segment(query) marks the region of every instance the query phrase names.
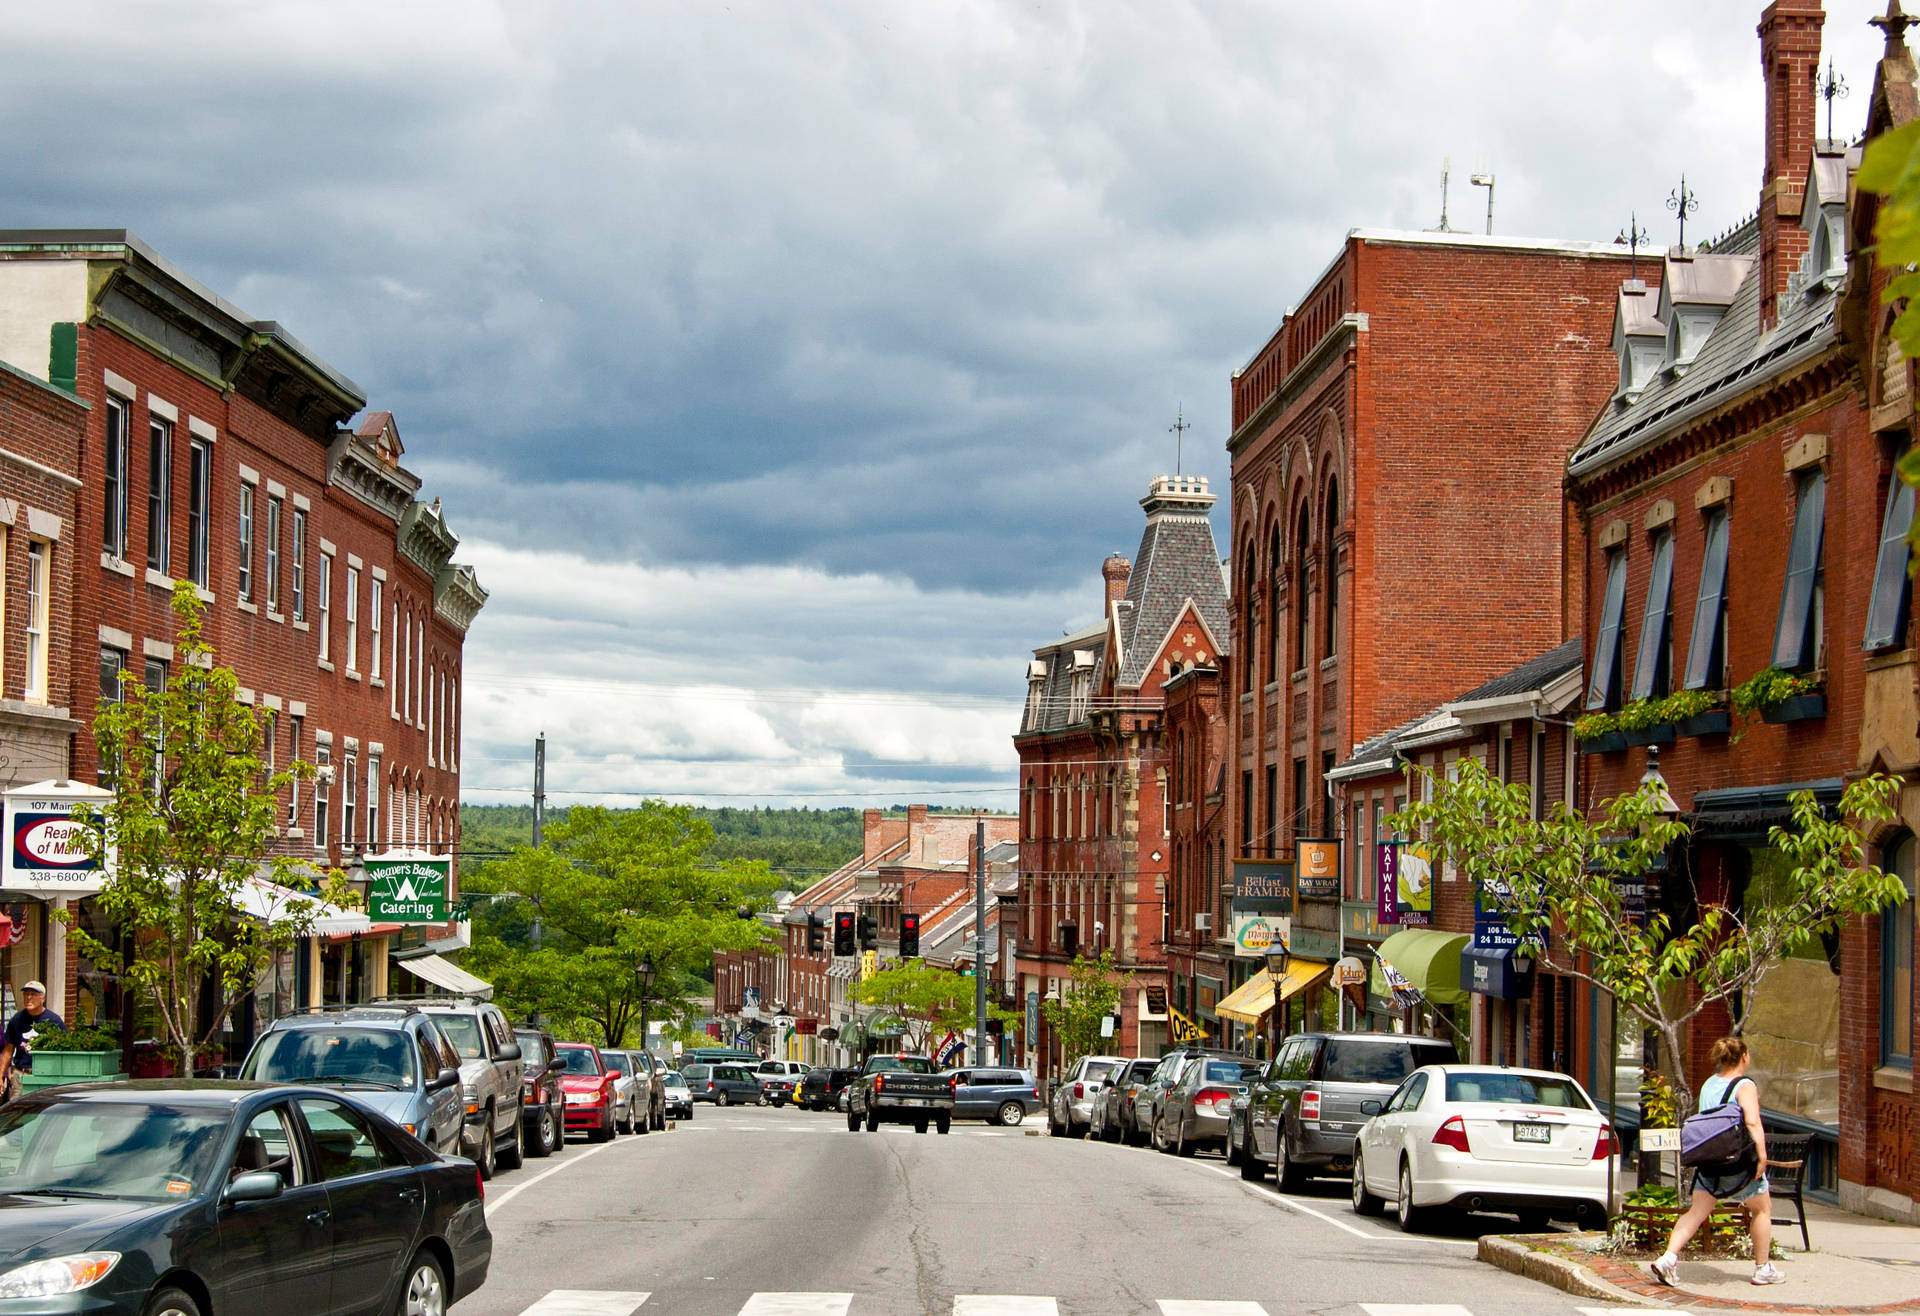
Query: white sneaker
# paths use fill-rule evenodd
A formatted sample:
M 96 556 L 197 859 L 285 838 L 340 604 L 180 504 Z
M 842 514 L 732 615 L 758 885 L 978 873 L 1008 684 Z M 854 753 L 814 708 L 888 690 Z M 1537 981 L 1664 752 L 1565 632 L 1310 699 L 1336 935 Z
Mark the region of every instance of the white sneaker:
M 1651 1263 L 1649 1268 L 1654 1279 L 1663 1285 L 1672 1286 L 1677 1285 L 1677 1259 L 1664 1255 Z
M 1750 1282 L 1755 1285 L 1769 1285 L 1783 1282 L 1787 1277 L 1770 1262 L 1757 1266 Z

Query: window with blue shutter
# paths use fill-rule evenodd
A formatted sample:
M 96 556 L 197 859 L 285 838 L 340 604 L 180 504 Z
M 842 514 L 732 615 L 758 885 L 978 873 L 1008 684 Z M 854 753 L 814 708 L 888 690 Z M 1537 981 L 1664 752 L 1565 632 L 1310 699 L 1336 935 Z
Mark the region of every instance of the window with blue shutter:
M 1585 707 L 1589 710 L 1605 710 L 1619 706 L 1620 672 L 1625 589 L 1626 557 L 1624 548 L 1609 550 L 1607 576 L 1600 629 L 1595 646 Z
M 1825 474 L 1815 469 L 1801 480 L 1772 656 L 1772 665 L 1789 671 L 1816 667 L 1822 657 L 1820 644 L 1824 607 L 1822 570 L 1825 487 Z
M 1719 689 L 1724 681 L 1725 647 L 1726 584 L 1729 542 L 1729 524 L 1727 511 L 1723 507 L 1710 514 L 1706 527 L 1701 576 L 1687 658 L 1684 689 Z
M 1671 594 L 1673 555 L 1673 537 L 1670 529 L 1663 529 L 1655 534 L 1652 549 L 1652 561 L 1630 697 L 1634 700 L 1665 696 L 1669 691 L 1670 676 Z
M 1907 637 L 1910 587 L 1907 567 L 1909 556 L 1907 536 L 1912 523 L 1915 506 L 1915 489 L 1896 474 L 1891 477 L 1884 514 L 1864 644 L 1868 650 L 1903 646 Z

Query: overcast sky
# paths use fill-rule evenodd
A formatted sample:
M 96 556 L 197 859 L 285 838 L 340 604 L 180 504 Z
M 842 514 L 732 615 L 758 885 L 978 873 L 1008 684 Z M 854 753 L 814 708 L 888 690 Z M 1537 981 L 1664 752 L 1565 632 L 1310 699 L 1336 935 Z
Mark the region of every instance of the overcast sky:
M 547 731 L 552 791 L 657 793 L 709 803 L 1012 803 L 1012 745 L 1028 650 L 1099 614 L 1101 558 L 1136 547 L 1146 481 L 1172 466 L 1175 411 L 1191 421 L 1184 465 L 1225 489 L 1229 382 L 1357 226 L 1423 228 L 1439 221 L 1441 160 L 1453 158 L 1452 225 L 1477 230 L 1486 204 L 1467 173 L 1495 173 L 1497 233 L 1607 241 L 1637 213 L 1658 242 L 1675 238 L 1665 201 L 1684 171 L 1700 202 L 1695 237 L 1726 229 L 1756 207 L 1762 131 L 1756 0 L 1464 3 L 943 2 L 498 4 L 482 0 L 69 2 L 12 11 L 0 64 L 5 226 L 125 227 L 257 317 L 277 319 L 386 407 L 493 598 L 467 639 L 464 782 L 470 802 L 524 799 L 532 736 Z M 1826 43 L 1853 92 L 1836 106 L 1837 132 L 1858 134 L 1880 43 L 1864 0 L 1830 2 Z

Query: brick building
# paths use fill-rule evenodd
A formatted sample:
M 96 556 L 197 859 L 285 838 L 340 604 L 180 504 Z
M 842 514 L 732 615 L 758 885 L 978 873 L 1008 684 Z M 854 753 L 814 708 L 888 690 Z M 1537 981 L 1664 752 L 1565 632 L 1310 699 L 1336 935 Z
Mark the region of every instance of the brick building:
M 1165 920 L 1173 827 L 1165 685 L 1190 666 L 1216 662 L 1227 623 L 1226 590 L 1208 516 L 1215 499 L 1203 477 L 1163 476 L 1155 478 L 1141 502 L 1147 521 L 1135 560 L 1112 557 L 1103 565 L 1104 603 L 1101 621 L 1036 650 L 1028 671 L 1028 699 L 1015 745 L 1020 757 L 1021 922 L 1017 964 L 1019 992 L 1034 1034 L 1026 1043 L 1029 1062 L 1050 1073 L 1064 1061 L 1038 1010 L 1039 1000 L 1060 994 L 1076 955 L 1112 951 L 1118 965 L 1134 976 L 1122 997 L 1116 1053 L 1154 1055 L 1168 1039 L 1167 1021 L 1156 1007 L 1162 1000 L 1186 1014 L 1199 1005 L 1180 994 L 1191 986 L 1208 1007 L 1230 988 L 1214 978 L 1167 980 L 1166 964 L 1173 931 Z
M 0 232 L 0 362 L 73 391 L 87 407 L 74 507 L 54 561 L 71 581 L 73 777 L 96 778 L 99 766 L 89 726 L 98 701 L 117 699 L 123 679 L 159 683 L 173 662 L 175 582 L 191 583 L 205 606 L 205 632 L 219 663 L 237 672 L 244 698 L 267 715 L 262 757 L 272 767 L 300 759 L 320 766 L 319 778 L 284 794 L 283 854 L 350 869 L 365 851 L 404 847 L 449 852 L 457 845 L 460 682 L 465 634 L 487 597 L 470 570 L 452 561 L 457 542 L 436 502 L 422 502 L 391 414 L 364 411 L 363 391 L 273 322 L 252 319 L 123 231 Z M 360 922 L 317 938 L 279 980 L 286 998 L 358 999 L 389 988 L 389 951 L 424 949 L 428 935 Z
M 1231 661 L 1222 653 L 1213 661 L 1189 666 L 1164 683 L 1169 767 L 1169 791 L 1172 801 L 1167 899 L 1167 940 L 1168 988 L 1180 1001 L 1196 1001 L 1201 984 L 1212 983 L 1228 996 L 1245 981 L 1252 962 L 1236 964 L 1231 949 L 1225 836 L 1227 730 L 1221 683 Z M 1213 1040 L 1217 1045 L 1234 1046 L 1244 1041 L 1244 1030 L 1236 1033 L 1229 1018 Z

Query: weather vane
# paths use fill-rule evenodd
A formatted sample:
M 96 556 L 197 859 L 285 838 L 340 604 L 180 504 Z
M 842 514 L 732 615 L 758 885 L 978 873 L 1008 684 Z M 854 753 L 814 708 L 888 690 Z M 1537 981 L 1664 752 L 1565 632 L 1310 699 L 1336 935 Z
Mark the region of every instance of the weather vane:
M 1816 65 L 1813 76 L 1816 93 L 1826 101 L 1827 121 L 1827 140 L 1833 141 L 1833 118 L 1834 100 L 1848 97 L 1849 87 L 1844 77 L 1838 74 L 1833 60 L 1830 56 L 1828 70 L 1824 80 L 1820 78 Z
M 1181 474 L 1182 470 L 1182 456 L 1184 432 L 1193 427 L 1184 421 L 1183 409 L 1178 409 L 1176 422 L 1175 426 L 1169 427 L 1169 432 L 1176 432 L 1176 475 Z
M 1630 277 L 1637 281 L 1637 251 L 1639 246 L 1647 242 L 1649 237 L 1647 230 L 1637 224 L 1637 212 L 1630 212 L 1630 224 L 1614 239 L 1616 245 L 1628 245 L 1630 250 Z
M 1667 198 L 1666 207 L 1677 214 L 1679 221 L 1679 248 L 1685 251 L 1685 225 L 1688 216 L 1697 211 L 1699 205 L 1697 195 L 1688 189 L 1683 173 L 1678 188 Z

